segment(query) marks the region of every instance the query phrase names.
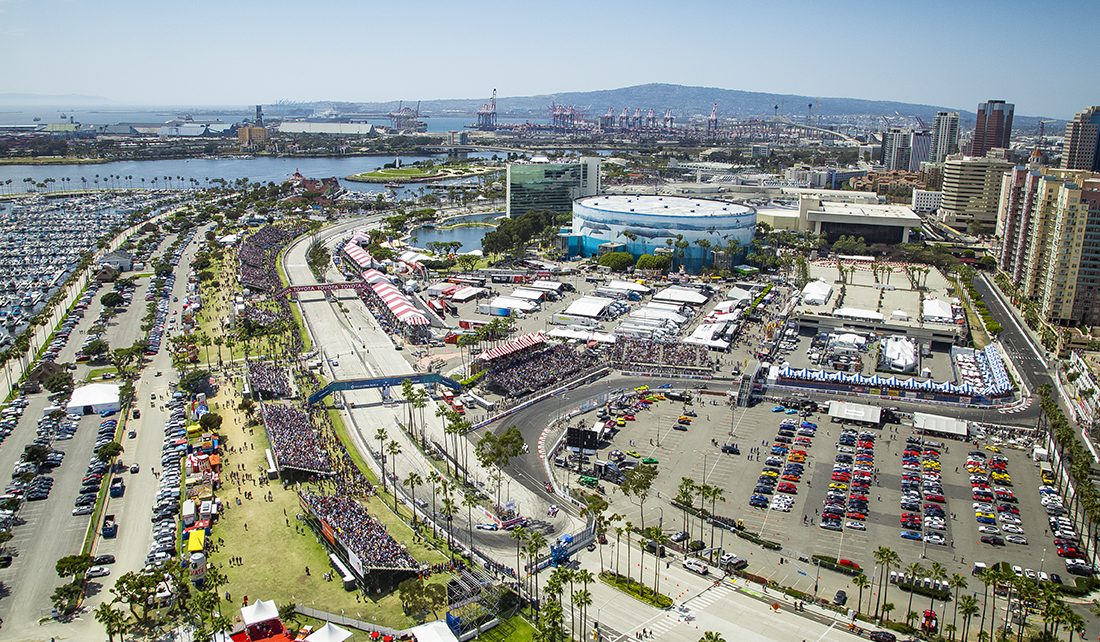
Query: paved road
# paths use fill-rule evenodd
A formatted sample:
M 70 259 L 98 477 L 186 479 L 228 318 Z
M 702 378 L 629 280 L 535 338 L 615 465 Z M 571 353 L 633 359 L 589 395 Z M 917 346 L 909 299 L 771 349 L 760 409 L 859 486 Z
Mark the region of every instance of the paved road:
M 1005 305 L 984 277 L 973 280 L 975 287 L 987 305 L 993 318 L 1005 328 L 999 336 L 1000 341 L 1025 379 L 1032 392 L 1040 385 L 1051 383 L 1050 375 L 1045 358 L 1045 351 L 1033 343 L 1022 326 L 1022 321 Z
M 79 552 L 89 522 L 90 516 L 73 517 L 71 512 L 95 442 L 99 417 L 92 416 L 81 419 L 74 440 L 56 442 L 54 446 L 66 453 L 64 464 L 51 474 L 57 481 L 49 497 L 46 501 L 25 503 L 19 517 L 26 522 L 14 529 L 11 547 L 18 553 L 11 568 L 0 572 L 0 576 L 13 594 L 0 602 L 0 611 L 6 634 L 15 635 L 22 631 L 33 629 L 40 618 L 48 617 L 51 606 L 49 597 L 60 582 L 54 570 L 54 563 L 62 556 Z M 29 397 L 30 403 L 16 429 L 0 450 L 0 472 L 7 473 L 18 460 L 24 446 L 35 438 L 37 422 L 48 403 L 48 393 L 44 391 Z M 145 278 L 135 291 L 133 303 L 111 322 L 103 335 L 111 347 L 133 344 L 132 328 L 139 326 L 145 311 L 144 297 L 150 280 Z M 98 298 L 109 290 L 109 286 L 100 289 L 57 359 L 58 363 L 74 363 L 76 354 L 88 329 L 97 319 L 102 308 Z M 79 384 L 93 366 L 78 364 L 73 376 Z
M 363 304 L 350 292 L 337 294 L 335 300 L 326 300 L 321 293 L 301 293 L 298 304 L 318 350 L 328 376 L 334 379 L 347 379 L 383 375 L 412 374 L 414 370 L 405 357 L 408 352 L 396 350 L 392 342 Z M 432 469 L 406 434 L 396 427 L 405 420 L 406 407 L 402 404 L 383 405 L 379 390 L 364 390 L 342 393 L 348 409 L 344 411 L 358 448 L 365 453 L 378 447 L 374 435 L 378 427 L 386 428 L 390 439 L 396 439 L 403 447 L 397 461 L 397 474 L 402 480 L 411 470 L 425 475 Z M 504 494 L 515 500 L 521 512 L 545 529 L 549 540 L 561 532 L 576 532 L 584 523 L 563 511 L 553 520 L 542 519 L 549 504 L 557 501 L 538 488 L 533 492 L 518 484 L 506 486 Z M 291 285 L 302 285 L 316 282 L 305 261 L 305 252 L 314 239 L 309 238 L 292 245 L 284 255 L 284 262 Z M 510 558 L 514 565 L 514 545 L 506 533 L 478 531 L 474 530 L 474 545 L 507 564 Z M 319 233 L 316 237 L 330 247 L 351 230 L 379 225 L 381 217 L 375 216 L 340 224 Z M 427 435 L 437 443 L 444 443 L 443 422 L 435 415 L 436 407 L 433 400 L 424 411 Z M 472 469 L 471 476 L 491 494 L 496 490 L 487 486 L 488 474 L 477 463 L 472 451 L 472 442 L 465 440 L 460 446 L 468 450 L 466 458 Z M 468 525 L 465 511 L 460 511 L 454 520 L 456 536 L 467 541 Z M 474 512 L 473 522 L 488 521 Z M 329 281 L 343 279 L 330 272 Z

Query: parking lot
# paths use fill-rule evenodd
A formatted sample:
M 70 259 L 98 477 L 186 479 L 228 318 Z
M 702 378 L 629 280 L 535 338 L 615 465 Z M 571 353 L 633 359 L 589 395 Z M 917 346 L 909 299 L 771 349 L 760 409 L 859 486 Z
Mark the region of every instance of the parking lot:
M 742 522 L 745 529 L 784 546 L 781 552 L 771 552 L 717 529 L 714 545 L 751 561 L 749 570 L 811 591 L 817 570 L 804 562 L 815 554 L 851 560 L 867 569 L 874 567 L 873 551 L 883 545 L 898 552 L 904 564 L 941 562 L 948 570 L 970 576 L 976 561 L 991 564 L 1003 561 L 1035 572 L 1058 573 L 1064 583 L 1072 581 L 1057 553 L 1038 490 L 1040 482 L 1038 468 L 1022 450 L 1006 450 L 998 453 L 962 442 L 923 437 L 938 448 L 922 445 L 913 470 L 913 451 L 906 439 L 915 437 L 912 426 L 891 424 L 881 428 L 864 428 L 834 423 L 824 413 L 812 412 L 806 417 L 773 411 L 772 403 L 731 411 L 720 396 L 702 394 L 691 406 L 664 400 L 636 413 L 591 460 L 607 461 L 612 450 L 622 450 L 628 459 L 655 458 L 659 472 L 645 507 L 645 525 L 660 524 L 669 536 L 682 529 L 682 512 L 670 504 L 683 477 L 722 488 L 724 500 L 716 503 L 715 514 L 731 523 Z M 990 488 L 1003 487 L 1018 501 L 991 501 L 995 524 L 981 524 L 976 517 L 966 453 L 978 450 L 991 462 L 994 456 L 1003 457 L 1011 479 L 990 480 Z M 789 453 L 777 453 L 767 466 L 782 421 L 801 426 L 803 420 L 817 424 L 817 431 L 792 430 L 792 443 L 779 445 L 806 452 L 797 479 L 786 479 Z M 864 463 L 863 474 L 839 480 L 833 477 L 836 455 L 863 453 L 870 444 L 871 460 L 852 459 L 849 469 Z M 611 481 L 601 481 L 614 511 L 637 516 L 637 498 L 626 498 Z M 844 498 L 845 510 L 836 530 L 820 527 L 828 493 Z M 916 472 L 922 497 L 903 510 L 902 506 L 904 474 Z M 778 483 L 790 483 L 794 492 L 758 493 L 764 469 L 773 468 Z M 820 572 L 820 590 L 851 589 L 848 577 L 827 570 Z M 1023 536 L 1027 543 L 983 544 L 980 526 L 996 526 L 998 537 Z M 697 414 L 686 432 L 671 428 L 687 406 Z M 554 467 L 559 483 L 578 483 L 579 475 Z M 934 471 L 933 457 L 922 454 L 938 450 L 939 484 L 924 476 Z M 843 430 L 851 430 L 851 446 L 839 445 Z M 725 443 L 737 443 L 740 454 L 721 452 Z M 752 496 L 767 498 L 762 506 L 750 506 Z M 692 538 L 700 538 L 697 518 L 690 529 Z M 710 547 L 710 526 L 705 527 L 702 539 Z M 574 421 L 593 422 L 595 413 L 589 413 Z M 911 528 L 902 527 L 902 513 L 908 514 Z M 902 458 L 908 444 L 911 450 L 906 463 Z M 857 478 L 867 484 L 863 488 L 853 485 Z M 794 566 L 779 565 L 780 556 Z M 942 522 L 934 508 L 942 507 Z M 1007 506 L 1019 511 L 1018 519 Z

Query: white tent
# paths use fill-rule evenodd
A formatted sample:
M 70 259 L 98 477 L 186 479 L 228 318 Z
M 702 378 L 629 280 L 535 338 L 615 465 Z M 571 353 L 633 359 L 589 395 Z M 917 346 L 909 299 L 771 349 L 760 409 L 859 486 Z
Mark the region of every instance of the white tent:
M 506 308 L 512 310 L 519 310 L 525 312 L 532 312 L 540 307 L 534 302 L 505 296 L 498 296 L 491 301 L 490 306 L 496 308 Z
M 608 288 L 637 292 L 641 294 L 647 294 L 651 292 L 651 288 L 647 286 L 631 281 L 621 280 L 612 280 L 607 285 Z
M 564 288 L 564 284 L 558 281 L 544 280 L 537 280 L 530 284 L 530 287 L 535 289 L 542 290 L 552 291 L 560 294 Z
M 883 359 L 894 372 L 912 372 L 917 366 L 917 346 L 912 340 L 901 336 L 889 336 L 882 343 Z
M 829 404 L 829 416 L 836 419 L 875 424 L 881 424 L 881 408 L 875 406 L 832 400 Z
M 832 292 L 832 287 L 827 283 L 821 280 L 817 280 L 807 284 L 802 291 L 803 302 L 809 305 L 823 305 L 827 303 L 831 296 Z
M 646 319 L 667 320 L 671 321 L 677 325 L 681 325 L 688 321 L 686 317 L 666 309 L 654 308 L 646 306 L 631 312 L 628 316 L 633 319 Z
M 66 411 L 71 414 L 97 414 L 107 411 L 117 412 L 120 407 L 120 387 L 114 384 L 94 383 L 79 387 L 74 390 L 66 407 Z
M 752 293 L 745 289 L 735 286 L 728 291 L 726 298 L 734 301 L 747 300 L 752 300 Z
M 612 335 L 605 333 L 571 327 L 560 327 L 552 330 L 548 333 L 550 337 L 561 339 L 574 339 L 584 341 L 595 341 L 599 343 L 614 343 L 617 339 Z
M 954 320 L 954 315 L 950 304 L 945 301 L 937 299 L 925 299 L 922 305 L 922 319 L 927 322 L 952 323 Z
M 835 336 L 833 340 L 833 345 L 839 347 L 862 348 L 866 343 L 866 339 L 862 336 L 852 333 L 844 333 Z
M 565 311 L 564 314 L 584 317 L 595 318 L 601 317 L 608 306 L 615 301 L 609 298 L 590 296 L 585 296 L 573 302 Z
M 744 301 L 742 300 L 728 300 L 717 303 L 713 310 L 716 313 L 729 313 L 735 311 L 743 305 Z
M 249 605 L 242 607 L 241 612 L 242 621 L 247 626 L 262 623 L 279 617 L 278 610 L 274 600 L 259 600 Z
M 458 638 L 453 633 L 445 622 L 438 620 L 415 626 L 410 631 L 415 642 L 458 642 Z
M 460 289 L 451 296 L 452 300 L 459 303 L 469 301 L 488 291 L 484 288 L 471 286 L 467 286 Z
M 886 318 L 882 314 L 874 311 L 857 308 L 846 308 L 839 308 L 833 311 L 833 316 L 840 318 L 846 318 L 871 321 L 882 321 Z
M 917 430 L 927 433 L 945 435 L 956 437 L 967 438 L 968 434 L 968 422 L 951 417 L 930 414 L 919 412 L 914 412 L 913 417 L 914 425 Z
M 543 299 L 546 295 L 546 291 L 542 290 L 521 287 L 514 290 L 510 296 L 514 298 L 526 300 L 539 301 Z
M 670 286 L 655 294 L 653 298 L 659 301 L 667 301 L 695 305 L 701 305 L 707 302 L 707 296 L 694 289 L 675 286 Z
M 325 625 L 305 638 L 305 642 L 341 642 L 352 636 L 351 632 L 334 625 L 328 621 Z

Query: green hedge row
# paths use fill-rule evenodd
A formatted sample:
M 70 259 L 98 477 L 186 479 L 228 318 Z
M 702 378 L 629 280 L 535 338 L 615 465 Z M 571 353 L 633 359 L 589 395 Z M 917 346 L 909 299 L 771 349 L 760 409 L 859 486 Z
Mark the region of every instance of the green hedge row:
M 840 565 L 835 557 L 820 555 L 813 555 L 812 559 L 816 561 L 821 567 L 850 576 L 858 576 L 864 573 L 862 569 L 858 569 L 847 566 Z
M 769 540 L 762 539 L 758 535 L 742 530 L 734 530 L 737 536 L 759 545 L 770 550 L 781 550 L 782 546 L 780 543 Z

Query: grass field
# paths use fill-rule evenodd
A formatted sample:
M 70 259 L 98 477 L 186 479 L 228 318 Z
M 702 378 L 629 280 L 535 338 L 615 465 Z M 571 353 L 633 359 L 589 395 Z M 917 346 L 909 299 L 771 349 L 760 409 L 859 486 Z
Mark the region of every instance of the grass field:
M 229 507 L 214 528 L 214 542 L 225 541 L 212 558 L 228 577 L 229 607 L 238 608 L 246 594 L 250 600 L 273 599 L 278 604 L 295 603 L 395 628 L 404 628 L 417 623 L 403 612 L 396 592 L 370 599 L 358 593 L 345 591 L 339 581 L 324 581 L 321 575 L 330 569 L 327 551 L 308 527 L 295 518 L 300 510 L 294 488 L 284 490 L 278 482 L 263 487 L 250 480 L 238 487 L 224 475 L 225 485 L 221 493 Z M 245 415 L 236 408 L 240 398 L 233 385 L 222 382 L 222 391 L 211 403 L 211 410 L 221 415 L 228 444 L 239 451 L 228 453 L 228 470 L 236 470 L 240 463 L 248 473 L 266 467 L 263 453 L 268 444 L 261 428 L 248 432 Z M 410 553 L 421 562 L 433 564 L 446 562 L 445 556 L 414 537 L 412 529 L 385 505 L 388 495 L 372 497 L 365 504 L 370 514 L 387 526 L 388 532 L 407 546 Z M 230 566 L 224 562 L 231 556 L 241 556 L 244 565 Z M 430 582 L 447 582 L 447 575 L 432 576 Z M 353 449 L 352 457 L 360 466 L 363 462 Z M 244 491 L 254 492 L 253 499 L 245 499 Z M 269 491 L 273 501 L 263 499 Z
M 361 182 L 419 182 L 455 178 L 459 178 L 500 171 L 500 168 L 472 165 L 448 165 L 450 166 L 386 168 L 347 176 L 346 180 Z

